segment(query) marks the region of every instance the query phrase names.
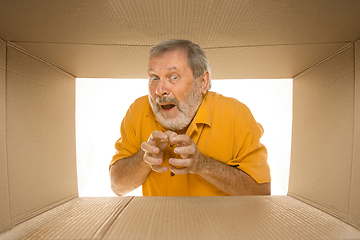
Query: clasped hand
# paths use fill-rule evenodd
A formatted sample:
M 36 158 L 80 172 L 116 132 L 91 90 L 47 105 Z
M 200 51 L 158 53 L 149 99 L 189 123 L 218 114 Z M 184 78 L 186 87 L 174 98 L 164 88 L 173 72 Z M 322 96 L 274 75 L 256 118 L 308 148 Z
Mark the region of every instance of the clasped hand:
M 170 144 L 177 147 L 174 148 L 174 153 L 180 155 L 183 159 L 171 158 L 169 160 L 170 165 L 170 170 L 175 174 L 198 173 L 201 169 L 202 155 L 196 145 L 188 135 L 182 134 L 178 135 L 178 134 L 172 131 L 163 132 L 159 131 L 154 131 L 150 136 L 147 142 L 143 142 L 141 145 L 141 149 L 145 152 L 143 159 L 145 162 L 149 164 L 152 170 L 160 173 L 168 171 L 168 168 L 160 166 L 163 162 L 163 150 Z

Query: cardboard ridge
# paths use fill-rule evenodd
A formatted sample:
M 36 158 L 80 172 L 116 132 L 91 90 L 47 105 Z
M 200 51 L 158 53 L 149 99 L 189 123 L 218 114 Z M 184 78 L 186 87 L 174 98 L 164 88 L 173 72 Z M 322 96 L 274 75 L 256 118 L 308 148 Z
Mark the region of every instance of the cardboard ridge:
M 351 225 L 352 226 L 356 229 L 360 230 L 360 228 L 357 224 L 349 222 L 349 221 L 348 217 L 344 218 L 340 217 L 341 213 L 341 212 L 335 210 L 330 208 L 328 208 L 322 205 L 308 199 L 302 197 L 298 195 L 289 193 L 287 196 L 291 197 L 309 205 L 332 216 L 335 218 L 336 218 L 343 222 Z
M 6 146 L 6 63 L 6 43 L 0 39 L 0 232 L 4 231 L 10 228 L 12 224 L 10 209 L 9 189 L 8 174 L 8 168 Z
M 121 212 L 129 203 L 132 199 L 132 197 L 119 198 L 111 197 L 109 198 L 76 198 L 24 222 L 17 225 L 11 230 L 0 235 L 0 239 L 55 239 L 102 239 L 108 228 Z
M 77 186 L 75 152 L 75 85 L 74 78 L 55 67 L 9 44 L 5 44 L 4 48 L 6 52 L 6 99 L 5 103 L 6 143 L 7 182 L 0 185 L 9 188 L 6 193 L 9 200 L 8 211 L 8 220 L 11 224 L 3 225 L 5 230 L 17 224 L 75 197 L 78 197 Z
M 294 87 L 292 148 L 289 185 L 289 194 L 305 201 L 310 204 L 347 221 L 349 214 L 349 206 L 351 199 L 351 185 L 357 186 L 360 184 L 352 179 L 352 164 L 360 161 L 353 155 L 354 129 L 360 123 L 355 118 L 354 108 L 356 96 L 354 86 L 355 77 L 354 68 L 354 45 L 352 44 L 294 78 Z M 360 206 L 353 207 L 352 211 L 356 211 Z
M 95 198 L 77 198 L 70 201 L 16 226 L 10 231 L 0 234 L 0 239 L 122 239 L 157 239 L 161 238 L 172 239 L 217 239 L 221 238 L 230 239 L 360 239 L 360 231 L 344 222 L 307 204 L 288 196 L 270 196 L 266 197 L 252 196 L 242 197 L 117 197 Z
M 118 219 L 120 215 L 132 201 L 134 197 L 125 197 L 125 199 L 124 201 L 120 201 L 118 205 L 116 206 L 114 211 L 113 212 L 104 222 L 95 233 L 92 239 L 103 239 L 103 238 L 108 231 L 112 226 L 117 219 Z
M 360 39 L 355 44 L 354 52 L 355 56 L 354 66 L 355 78 L 354 84 L 356 89 L 354 89 L 355 95 L 354 118 L 354 132 L 353 155 L 351 181 L 352 182 L 350 192 L 349 201 L 348 216 L 347 221 L 352 224 L 360 228 L 360 166 L 360 93 Z
M 302 71 L 294 76 L 292 77 L 294 78 L 298 78 L 314 69 L 318 66 L 329 60 L 335 56 L 342 53 L 350 48 L 352 48 L 354 43 L 350 42 L 351 43 L 347 43 L 344 47 L 339 50 L 335 52 L 329 56 L 316 63 L 312 65 L 308 68 Z
M 16 43 L 10 42 L 6 42 L 6 44 L 7 46 L 17 50 L 18 51 L 30 56 L 33 58 L 46 64 L 46 65 L 54 67 L 54 68 L 63 74 L 67 74 L 69 77 L 76 78 L 74 75 L 64 70 L 53 64 L 52 63 L 45 60 L 33 54 L 18 46 L 17 45 Z
M 360 4 L 360 0 L 274 1 L 261 0 L 257 1 L 233 0 L 215 1 L 197 0 L 81 1 L 64 0 L 42 1 L 24 1 L 15 0 L 0 2 L 0 239 L 157 239 L 165 237 L 179 239 L 360 239 Z M 211 63 L 212 77 L 216 79 L 293 78 L 293 126 L 291 152 L 291 164 L 288 196 L 210 197 L 157 197 L 79 198 L 77 186 L 75 121 L 75 77 L 136 78 L 145 77 L 149 49 L 154 43 L 171 38 L 189 39 L 205 49 Z

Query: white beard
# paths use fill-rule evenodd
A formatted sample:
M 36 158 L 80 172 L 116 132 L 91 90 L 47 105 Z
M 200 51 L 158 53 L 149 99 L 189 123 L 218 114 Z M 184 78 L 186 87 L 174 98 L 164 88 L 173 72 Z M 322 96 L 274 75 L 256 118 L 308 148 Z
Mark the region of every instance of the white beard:
M 184 100 L 182 107 L 178 101 L 174 96 L 173 98 L 169 97 L 163 97 L 157 96 L 155 100 L 156 103 L 151 99 L 150 94 L 148 95 L 150 104 L 158 122 L 164 127 L 171 130 L 176 131 L 182 130 L 189 126 L 197 111 L 202 101 L 202 97 L 201 90 L 198 83 L 198 80 L 196 80 L 193 88 L 188 95 Z M 159 102 L 170 102 L 175 103 L 179 111 L 177 118 L 173 118 L 172 114 L 160 113 L 160 107 Z

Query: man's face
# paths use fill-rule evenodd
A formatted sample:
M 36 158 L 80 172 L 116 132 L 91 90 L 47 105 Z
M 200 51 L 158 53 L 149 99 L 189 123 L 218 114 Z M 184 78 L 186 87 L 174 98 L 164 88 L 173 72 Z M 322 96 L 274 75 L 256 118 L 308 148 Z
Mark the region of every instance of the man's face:
M 194 78 L 192 71 L 187 62 L 186 53 L 180 50 L 173 50 L 152 58 L 149 61 L 148 69 L 149 83 L 149 100 L 153 111 L 160 124 L 166 128 L 176 131 L 183 130 L 189 125 L 202 101 L 202 96 L 201 89 L 198 83 Z

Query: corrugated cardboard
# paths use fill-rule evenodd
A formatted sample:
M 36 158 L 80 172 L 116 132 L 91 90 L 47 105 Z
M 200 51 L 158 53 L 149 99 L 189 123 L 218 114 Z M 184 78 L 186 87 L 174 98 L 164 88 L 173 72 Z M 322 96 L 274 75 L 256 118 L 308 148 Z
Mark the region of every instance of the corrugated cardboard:
M 306 68 L 322 60 L 347 45 L 347 43 L 339 42 L 341 43 L 315 44 L 310 44 L 263 46 L 225 46 L 221 48 L 214 47 L 204 48 L 212 65 L 211 71 L 213 79 L 236 79 L 241 78 L 245 79 L 274 78 L 290 78 Z M 60 44 L 24 42 L 15 43 L 40 57 L 49 61 L 73 74 L 78 77 L 110 78 L 115 76 L 118 78 L 147 78 L 147 73 L 148 55 L 150 46 L 118 45 L 109 45 L 111 46 L 83 44 L 79 45 L 75 44 Z M 100 69 L 99 68 L 104 62 L 108 63 Z M 70 53 L 72 57 L 68 59 Z M 110 68 L 104 72 L 105 68 Z
M 9 197 L 11 202 L 10 207 L 12 222 L 16 224 L 77 196 L 76 164 L 75 155 L 75 82 L 73 77 L 59 70 L 55 67 L 12 46 L 8 46 L 7 51 L 6 106 L 6 136 Z
M 137 197 L 132 200 L 109 230 L 103 239 L 159 239 L 163 238 L 180 239 L 303 239 L 355 239 L 360 238 L 360 231 L 329 215 L 308 205 L 287 196 L 272 196 L 268 197 L 149 197 Z
M 60 206 L 48 211 L 17 226 L 12 230 L 0 235 L 0 239 L 101 239 L 115 220 L 126 206 L 131 201 L 132 197 L 116 198 L 111 197 L 109 198 L 76 198 Z
M 11 224 L 10 215 L 9 201 L 8 178 L 8 173 L 6 157 L 6 137 L 5 133 L 6 125 L 5 116 L 6 112 L 5 107 L 5 96 L 6 86 L 5 82 L 6 54 L 6 46 L 5 42 L 0 40 L 0 232 L 10 229 Z
M 78 198 L 71 201 L 17 226 L 13 230 L 0 235 L 0 239 L 121 239 L 267 239 L 360 239 L 360 231 L 338 219 L 289 196 L 277 196 L 259 197 L 253 196 L 251 197 L 137 197 L 111 198 Z
M 360 4 L 357 0 L 332 0 L 302 1 L 280 0 L 275 1 L 259 0 L 226 0 L 220 1 L 197 0 L 169 1 L 157 0 L 150 1 L 142 0 L 102 1 L 92 0 L 76 2 L 69 0 L 55 0 L 48 2 L 14 0 L 1 2 L 2 7 L 0 11 L 0 36 L 4 39 L 10 41 L 48 43 L 68 43 L 87 44 L 149 46 L 162 39 L 187 36 L 206 48 L 224 46 L 249 46 L 343 42 L 348 42 L 349 38 L 356 40 L 359 32 L 358 23 L 360 19 L 358 12 Z
M 316 239 L 359 239 L 360 217 L 360 137 L 359 109 L 360 43 L 355 41 L 360 38 L 360 0 L 278 1 L 208 1 L 204 0 L 168 1 L 157 0 L 89 1 L 56 0 L 50 1 L 25 1 L 15 0 L 0 2 L 0 38 L 8 42 L 0 41 L 0 229 L 2 239 L 43 238 L 83 239 L 132 238 L 214 238 L 287 239 L 291 238 Z M 151 45 L 166 38 L 185 38 L 196 42 L 208 52 L 213 69 L 213 78 L 247 78 L 294 77 L 294 114 L 289 196 L 277 197 L 143 198 L 77 198 L 75 146 L 75 77 L 143 77 L 146 72 L 147 52 Z
M 349 47 L 320 63 L 294 78 L 293 85 L 293 121 L 292 148 L 289 187 L 289 195 L 294 196 L 334 214 L 343 219 L 347 219 L 349 202 L 353 156 L 354 104 L 354 67 L 353 46 L 349 44 Z
M 354 130 L 354 142 L 353 151 L 354 157 L 353 155 L 352 171 L 351 178 L 352 176 L 351 185 L 351 191 L 350 200 L 348 221 L 353 224 L 360 228 L 360 40 L 355 43 L 355 107 Z
M 157 0 L 148 1 L 142 0 L 102 1 L 89 0 L 85 1 L 59 0 L 44 1 L 2 1 L 0 9 L 0 38 L 13 42 L 35 55 L 52 63 L 77 77 L 146 78 L 147 60 L 147 48 L 159 41 L 171 38 L 179 38 L 190 39 L 204 48 L 209 54 L 214 79 L 234 78 L 291 78 L 306 68 L 327 57 L 347 44 L 359 38 L 360 15 L 359 14 L 360 4 L 359 0 L 328 0 L 306 1 L 279 0 L 275 1 L 261 0 L 225 0 L 219 1 L 197 0 L 169 1 Z

